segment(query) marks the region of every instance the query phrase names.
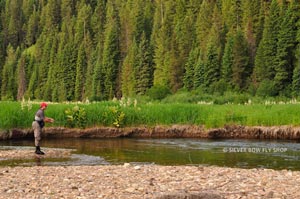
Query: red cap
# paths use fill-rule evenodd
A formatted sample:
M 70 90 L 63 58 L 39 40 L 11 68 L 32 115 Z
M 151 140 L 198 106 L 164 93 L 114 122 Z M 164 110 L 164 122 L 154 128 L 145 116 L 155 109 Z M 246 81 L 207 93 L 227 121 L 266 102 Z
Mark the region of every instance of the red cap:
M 40 105 L 41 109 L 43 107 L 47 107 L 48 106 L 46 102 L 42 102 Z

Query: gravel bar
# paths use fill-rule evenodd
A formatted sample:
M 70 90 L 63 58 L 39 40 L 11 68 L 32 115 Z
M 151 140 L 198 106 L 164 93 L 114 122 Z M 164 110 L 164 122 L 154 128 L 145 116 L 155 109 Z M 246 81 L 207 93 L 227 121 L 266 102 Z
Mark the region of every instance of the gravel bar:
M 35 148 L 32 147 L 32 149 L 6 150 L 0 150 L 0 162 L 1 160 L 16 159 L 31 159 L 37 157 L 42 158 L 40 159 L 49 158 L 70 158 L 71 156 L 72 149 L 58 149 L 46 148 L 42 148 L 42 152 L 43 151 L 47 154 L 43 155 L 37 155 L 34 153 L 35 149 Z
M 0 167 L 0 198 L 8 198 L 12 199 L 17 198 L 53 198 L 88 199 L 92 198 L 125 199 L 158 198 L 156 199 L 179 198 L 230 198 L 234 199 L 241 198 L 279 198 L 300 198 L 300 193 L 299 189 L 300 181 L 300 171 L 261 169 L 245 169 L 221 167 L 209 166 L 170 166 L 148 165 L 133 165 L 126 163 L 122 165 L 86 166 L 44 166 L 22 167 Z

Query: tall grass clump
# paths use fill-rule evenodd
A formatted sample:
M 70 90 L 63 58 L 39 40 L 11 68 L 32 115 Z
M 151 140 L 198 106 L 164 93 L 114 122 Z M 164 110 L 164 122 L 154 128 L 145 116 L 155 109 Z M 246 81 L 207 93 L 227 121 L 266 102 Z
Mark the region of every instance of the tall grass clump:
M 201 118 L 198 110 L 194 111 L 190 108 L 186 108 L 187 105 L 182 105 L 182 106 L 174 104 L 144 104 L 134 108 L 132 107 L 124 107 L 123 109 L 126 117 L 125 121 L 127 126 L 141 125 L 145 125 L 152 126 L 162 124 L 166 125 L 175 124 L 193 124 L 201 122 Z
M 300 125 L 300 105 L 295 101 L 291 101 L 290 103 L 268 102 L 257 104 L 250 101 L 244 104 L 232 104 L 230 103 L 221 105 L 210 103 L 177 103 L 155 102 L 140 102 L 136 99 L 124 98 L 120 100 L 86 103 L 50 103 L 45 112 L 46 116 L 54 118 L 55 122 L 45 126 L 68 126 L 68 120 L 66 116 L 66 110 L 73 110 L 75 106 L 80 110 L 84 110 L 84 119 L 77 124 L 74 123 L 72 127 L 84 128 L 100 126 L 124 127 L 129 126 L 142 126 L 169 125 L 177 124 L 186 125 L 200 125 L 209 128 L 222 127 L 225 125 L 264 126 L 293 125 Z M 34 117 L 35 112 L 39 109 L 39 102 L 2 102 L 0 104 L 0 129 L 23 128 L 30 128 Z
M 17 102 L 0 102 L 0 129 L 7 129 L 15 127 L 26 127 L 32 123 L 34 116 L 33 105 L 29 104 L 25 106 L 21 107 L 21 103 Z

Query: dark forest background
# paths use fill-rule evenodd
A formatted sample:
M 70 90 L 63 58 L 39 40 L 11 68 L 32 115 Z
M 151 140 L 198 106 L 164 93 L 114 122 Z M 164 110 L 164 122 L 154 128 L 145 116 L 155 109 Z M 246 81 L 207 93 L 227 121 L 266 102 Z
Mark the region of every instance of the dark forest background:
M 174 93 L 183 89 L 190 91 L 197 90 L 210 94 L 227 92 L 246 93 L 255 96 L 276 96 L 295 97 L 300 96 L 300 11 L 299 0 L 128 0 L 0 0 L 0 76 L 1 100 L 18 100 L 25 98 L 54 101 L 105 100 L 123 96 L 128 97 L 147 94 L 151 90 Z

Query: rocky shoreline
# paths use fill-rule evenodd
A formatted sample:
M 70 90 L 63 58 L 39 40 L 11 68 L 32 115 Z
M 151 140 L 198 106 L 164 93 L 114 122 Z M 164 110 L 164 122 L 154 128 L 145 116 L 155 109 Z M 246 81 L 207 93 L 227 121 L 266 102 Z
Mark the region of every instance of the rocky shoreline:
M 300 192 L 298 187 L 300 183 L 300 172 L 284 170 L 280 171 L 265 169 L 245 169 L 218 167 L 188 166 L 131 165 L 127 163 L 123 165 L 95 166 L 45 166 L 23 167 L 0 167 L 0 198 L 8 198 L 12 199 L 19 198 L 78 198 L 137 199 L 145 198 L 150 199 L 166 199 L 173 198 L 182 199 L 186 198 L 195 199 L 201 198 L 212 199 L 226 198 L 231 199 L 241 198 L 245 199 L 254 198 L 276 198 L 280 199 L 285 198 L 289 199 L 300 198 Z
M 32 147 L 29 149 L 9 150 L 10 149 L 4 150 L 0 150 L 0 161 L 7 160 L 18 160 L 32 159 L 37 157 L 40 158 L 57 158 L 55 159 L 64 158 L 69 158 L 71 157 L 72 149 L 61 149 L 47 148 L 47 153 L 44 155 L 36 155 L 34 152 L 34 147 Z
M 97 127 L 82 129 L 59 127 L 48 127 L 43 129 L 43 137 L 54 138 L 109 138 L 124 137 L 147 138 L 196 138 L 227 139 L 270 139 L 293 140 L 300 140 L 300 126 L 273 126 L 275 127 L 255 126 L 251 127 L 245 126 L 229 125 L 222 128 L 205 129 L 203 126 L 185 125 L 173 125 L 171 126 L 139 127 L 114 128 L 112 127 Z M 33 138 L 33 133 L 32 129 L 10 129 L 12 130 L 0 131 L 0 140 L 12 139 Z
M 246 169 L 209 166 L 170 166 L 148 165 L 133 165 L 126 163 L 122 165 L 73 166 L 64 166 L 0 167 L 0 199 L 38 198 L 77 198 L 138 199 L 201 199 L 216 199 L 223 198 L 230 199 L 267 198 L 280 199 L 285 198 L 289 199 L 300 198 L 300 192 L 298 187 L 300 183 L 300 171 L 261 169 Z M 206 130 L 198 126 L 181 126 L 176 125 L 169 127 L 158 127 L 148 128 L 144 127 L 119 129 L 115 128 L 101 127 L 86 129 L 73 129 L 50 127 L 44 129 L 44 136 L 53 138 L 82 137 L 102 138 L 111 137 L 149 137 L 174 138 L 178 137 L 201 138 L 234 138 L 257 139 L 289 139 L 298 140 L 300 136 L 300 128 L 287 126 L 279 127 L 256 127 L 228 126 L 223 128 Z M 25 150 L 0 150 L 0 159 L 4 160 L 11 159 L 22 159 L 26 157 L 31 158 L 35 155 L 32 149 Z M 1 133 L 1 139 L 20 139 L 32 137 L 33 133 L 31 129 L 26 130 L 13 129 Z M 46 155 L 38 158 L 68 158 L 71 154 L 70 150 L 47 149 Z

